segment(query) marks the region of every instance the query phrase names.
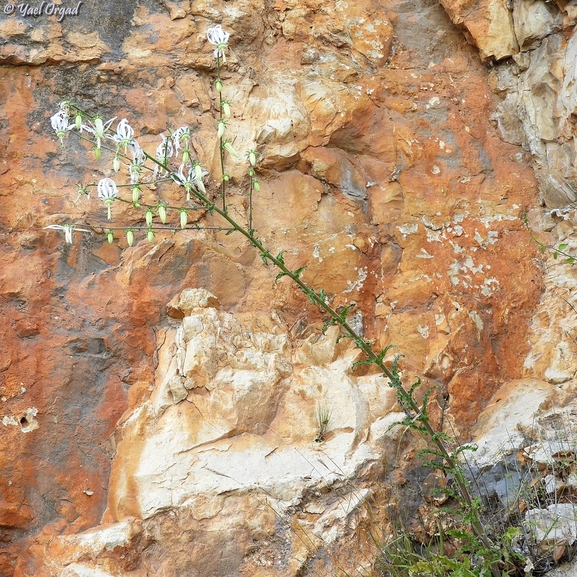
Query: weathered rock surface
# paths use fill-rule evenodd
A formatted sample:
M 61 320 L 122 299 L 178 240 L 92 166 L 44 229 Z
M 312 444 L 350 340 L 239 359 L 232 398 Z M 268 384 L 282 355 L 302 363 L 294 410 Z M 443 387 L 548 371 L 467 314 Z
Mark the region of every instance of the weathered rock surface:
M 520 19 L 508 17 L 506 3 L 496 3 L 476 13 L 464 5 L 446 8 L 469 29 L 484 57 L 504 58 L 530 46 L 535 72 L 496 72 L 492 86 L 477 54 L 436 3 L 295 1 L 287 2 L 131 2 L 82 6 L 77 17 L 0 15 L 0 193 L 3 197 L 0 293 L 4 323 L 0 389 L 3 441 L 0 447 L 0 574 L 8 576 L 201 575 L 325 575 L 340 567 L 353 572 L 375 554 L 365 536 L 366 504 L 382 497 L 382 458 L 398 456 L 387 427 L 397 418 L 392 397 L 383 380 L 350 372 L 354 354 L 330 335 L 319 339 L 323 318 L 286 279 L 273 286 L 274 275 L 236 235 L 189 231 L 158 237 L 154 244 L 108 245 L 101 234 L 75 235 L 72 246 L 42 227 L 65 220 L 102 225 L 105 209 L 93 198 L 74 205 L 76 181 L 91 182 L 110 172 L 70 139 L 61 151 L 47 121 L 61 99 L 72 98 L 93 112 L 128 118 L 152 153 L 166 126 L 192 125 L 196 150 L 210 172 L 209 193 L 216 193 L 219 170 L 214 134 L 213 48 L 205 41 L 206 28 L 219 21 L 232 35 L 223 79 L 234 112 L 228 129 L 238 150 L 258 148 L 261 191 L 255 198 L 255 226 L 272 253 L 284 249 L 290 267 L 308 266 L 303 278 L 327 292 L 336 306 L 357 302 L 357 322 L 377 345 L 397 344 L 406 375 L 422 374 L 426 385 L 437 384 L 441 406 L 457 432 L 466 432 L 496 392 L 509 381 L 536 382 L 545 397 L 572 374 L 570 323 L 560 322 L 564 309 L 549 277 L 544 278 L 520 214 L 537 203 L 537 184 L 523 146 L 530 124 L 543 198 L 556 207 L 543 187 L 550 175 L 572 176 L 565 163 L 572 145 L 570 74 L 559 128 L 546 117 L 553 80 L 538 65 L 538 50 L 554 76 L 563 57 L 570 69 L 569 38 L 554 55 L 558 14 L 548 5 L 514 3 Z M 229 207 L 240 218 L 247 218 L 243 182 L 246 167 L 242 156 L 227 167 L 232 177 Z M 322 443 L 315 442 L 319 403 L 332 411 L 332 426 Z M 533 102 L 529 121 L 518 115 L 520 93 Z M 114 206 L 117 222 L 131 222 L 139 212 Z M 547 330 L 565 340 L 563 351 L 547 344 Z M 189 286 L 209 293 L 190 292 L 179 301 L 170 301 Z M 499 77 L 503 104 L 492 92 Z M 498 129 L 488 122 L 497 109 Z M 201 214 L 199 224 L 216 224 Z

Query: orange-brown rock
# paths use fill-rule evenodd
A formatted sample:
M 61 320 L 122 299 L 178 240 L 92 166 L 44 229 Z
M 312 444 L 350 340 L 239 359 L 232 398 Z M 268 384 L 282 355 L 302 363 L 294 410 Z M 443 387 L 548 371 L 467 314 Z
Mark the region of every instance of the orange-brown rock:
M 561 308 L 544 301 L 534 318 L 544 283 L 535 248 L 519 216 L 537 204 L 537 182 L 517 139 L 501 139 L 506 124 L 525 134 L 514 117 L 489 123 L 499 105 L 489 73 L 439 4 L 365 1 L 327 3 L 319 0 L 154 2 L 133 1 L 84 6 L 59 22 L 55 16 L 0 15 L 0 193 L 2 197 L 0 291 L 3 325 L 0 365 L 0 418 L 4 432 L 0 446 L 0 574 L 7 577 L 106 575 L 309 575 L 369 565 L 375 552 L 364 542 L 365 504 L 382 491 L 382 460 L 397 441 L 387 428 L 398 418 L 392 393 L 381 378 L 350 371 L 355 354 L 332 333 L 318 338 L 324 318 L 286 278 L 274 285 L 275 274 L 238 235 L 194 230 L 158 235 L 151 245 L 137 232 L 136 245 L 129 249 L 120 231 L 113 246 L 98 232 L 107 225 L 104 205 L 93 195 L 76 203 L 76 184 L 112 175 L 108 157 L 99 165 L 87 146 L 68 137 L 62 150 L 48 122 L 61 100 L 72 98 L 91 113 L 128 118 L 152 155 L 162 131 L 188 123 L 193 130 L 193 143 L 206 169 L 209 194 L 217 194 L 220 170 L 215 132 L 214 49 L 205 39 L 206 28 L 219 22 L 231 35 L 222 92 L 234 109 L 227 131 L 241 155 L 230 159 L 229 211 L 245 223 L 247 217 L 245 150 L 258 149 L 261 190 L 254 196 L 254 226 L 273 254 L 283 250 L 290 267 L 308 266 L 302 277 L 316 288 L 324 288 L 336 307 L 356 302 L 355 322 L 379 346 L 395 343 L 408 378 L 420 373 L 427 385 L 437 385 L 441 402 L 457 431 L 466 433 L 499 387 L 533 369 L 552 384 L 574 369 L 564 354 L 546 349 L 544 332 L 561 318 Z M 489 4 L 479 13 L 445 3 L 449 14 L 467 27 L 484 57 L 502 58 L 534 43 L 541 33 L 527 24 L 523 41 L 503 36 L 492 18 L 507 14 L 505 3 Z M 96 226 L 95 233 L 74 233 L 72 245 L 46 226 L 65 222 Z M 333 412 L 332 427 L 318 443 L 317 408 L 325 402 Z M 114 202 L 113 215 L 119 226 L 142 217 L 140 210 Z M 209 291 L 201 307 L 191 294 L 177 299 L 186 288 Z M 216 218 L 198 212 L 199 225 L 220 225 Z M 176 190 L 166 188 L 167 199 L 177 202 Z

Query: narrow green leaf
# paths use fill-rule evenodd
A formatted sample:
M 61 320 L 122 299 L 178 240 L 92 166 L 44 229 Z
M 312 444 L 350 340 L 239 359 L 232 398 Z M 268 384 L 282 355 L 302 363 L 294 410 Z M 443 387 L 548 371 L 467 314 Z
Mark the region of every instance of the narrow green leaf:
M 300 278 L 300 276 L 302 273 L 307 267 L 308 266 L 302 266 L 293 272 L 294 275 L 298 278 Z
M 565 263 L 569 264 L 573 264 L 577 261 L 576 260 L 574 257 L 570 257 L 565 260 Z
M 287 276 L 287 273 L 281 271 L 281 272 L 278 273 L 275 278 L 274 283 L 277 284 L 278 282 L 282 277 Z
M 558 253 L 556 252 L 553 253 L 553 258 L 556 259 L 558 258 Z

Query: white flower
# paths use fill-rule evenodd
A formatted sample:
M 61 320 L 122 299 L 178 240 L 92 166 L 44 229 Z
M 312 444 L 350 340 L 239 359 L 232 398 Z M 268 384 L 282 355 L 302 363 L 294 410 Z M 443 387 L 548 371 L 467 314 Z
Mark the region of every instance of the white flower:
M 112 140 L 114 140 L 119 148 L 125 147 L 125 149 L 132 143 L 134 134 L 134 130 L 129 124 L 126 118 L 125 118 L 118 122 L 116 133 L 112 136 Z
M 60 141 L 63 145 L 63 140 L 66 133 L 74 128 L 74 124 L 70 123 L 67 114 L 65 110 L 60 110 L 51 117 L 51 125 Z
M 117 186 L 114 181 L 110 178 L 104 178 L 99 181 L 97 187 L 98 192 L 98 196 L 102 201 L 113 200 L 118 194 Z
M 98 197 L 106 203 L 108 210 L 108 220 L 111 220 L 111 205 L 113 201 L 118 195 L 118 190 L 116 185 L 114 181 L 110 178 L 104 178 L 99 181 L 97 187 L 98 193 Z
M 184 187 L 187 195 L 187 200 L 190 200 L 190 192 L 194 189 L 198 188 L 202 190 L 205 188 L 202 184 L 202 181 L 200 181 L 200 187 L 196 172 L 192 167 L 188 166 L 188 175 L 185 176 L 185 166 L 183 163 L 179 168 L 177 173 L 172 176 L 173 180 Z
M 143 166 L 146 160 L 146 155 L 136 140 L 134 140 L 127 146 L 128 150 L 132 156 L 133 160 L 129 167 L 129 171 L 131 178 L 131 184 L 138 184 L 139 180 L 139 176 L 142 170 L 142 166 Z
M 185 141 L 184 142 L 185 147 L 190 139 L 190 130 L 187 126 L 182 126 L 173 133 L 172 137 L 175 149 L 178 154 L 180 147 L 181 141 Z
M 112 123 L 116 117 L 115 117 L 104 123 L 100 117 L 95 117 L 94 121 L 87 125 L 82 124 L 80 128 L 89 132 L 94 135 L 96 143 L 96 147 L 97 157 L 99 160 L 100 154 L 101 140 L 105 135 Z
M 174 148 L 173 144 L 172 139 L 168 139 L 162 134 L 162 142 L 158 146 L 156 152 L 156 157 L 161 164 L 167 165 L 169 159 L 173 156 L 174 152 Z M 156 163 L 153 174 L 153 178 L 157 178 L 156 177 L 161 167 Z
M 225 62 L 225 50 L 227 46 L 230 34 L 222 30 L 221 25 L 216 25 L 207 30 L 207 38 L 208 42 L 217 48 L 214 51 L 214 55 L 216 59 L 222 58 Z
M 80 232 L 90 232 L 89 230 L 80 228 L 76 228 L 74 224 L 68 224 L 62 225 L 52 224 L 54 225 L 49 225 L 43 228 L 48 229 L 60 230 L 64 231 L 65 237 L 65 242 L 71 245 L 73 241 L 72 237 L 72 233 L 75 231 Z

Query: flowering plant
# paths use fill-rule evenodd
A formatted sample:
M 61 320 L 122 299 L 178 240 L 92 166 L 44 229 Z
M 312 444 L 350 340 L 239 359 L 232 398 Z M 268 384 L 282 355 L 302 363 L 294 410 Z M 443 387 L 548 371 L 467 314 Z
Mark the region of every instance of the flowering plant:
M 162 136 L 154 155 L 145 151 L 135 138 L 135 132 L 125 117 L 117 123 L 116 130 L 111 129 L 116 118 L 104 121 L 98 116 L 92 117 L 71 102 L 63 103 L 51 119 L 51 123 L 62 146 L 69 133 L 92 142 L 98 160 L 103 149 L 112 153 L 114 173 L 118 173 L 124 164 L 128 171 L 129 182 L 120 185 L 110 177 L 103 178 L 97 183 L 81 187 L 80 192 L 87 195 L 90 188 L 96 186 L 99 199 L 105 202 L 109 221 L 112 217 L 111 206 L 116 202 L 125 202 L 143 211 L 142 224 L 123 227 L 128 245 L 133 245 L 135 231 L 144 230 L 149 241 L 153 241 L 155 230 L 175 230 L 189 228 L 200 228 L 199 224 L 188 225 L 189 211 L 202 210 L 220 216 L 224 226 L 211 227 L 231 233 L 239 233 L 259 252 L 264 265 L 274 265 L 278 271 L 275 282 L 286 276 L 291 279 L 313 304 L 321 308 L 328 316 L 323 332 L 332 324 L 341 328 L 341 338 L 350 338 L 366 357 L 354 364 L 374 364 L 396 391 L 397 399 L 406 416 L 402 423 L 428 437 L 435 447 L 434 452 L 445 464 L 446 471 L 459 472 L 458 451 L 448 449 L 447 436 L 435 429 L 428 415 L 429 390 L 420 404 L 413 395 L 420 384 L 420 379 L 407 388 L 398 369 L 400 354 L 390 364 L 386 358 L 390 346 L 377 353 L 373 349 L 371 343 L 349 324 L 348 315 L 354 304 L 337 311 L 331 305 L 328 296 L 323 289 L 316 291 L 301 278 L 306 266 L 293 270 L 286 265 L 282 250 L 275 256 L 266 248 L 253 229 L 252 194 L 261 188 L 255 174 L 258 169 L 258 152 L 250 149 L 246 154 L 248 162 L 247 173 L 249 177 L 247 225 L 240 224 L 227 210 L 226 187 L 230 177 L 225 172 L 225 154 L 238 156 L 226 134 L 227 120 L 231 114 L 231 103 L 221 97 L 224 85 L 220 74 L 230 35 L 218 25 L 208 29 L 207 40 L 215 49 L 217 79 L 214 84 L 219 100 L 216 136 L 219 142 L 221 173 L 220 194 L 213 194 L 204 182 L 208 173 L 194 153 L 190 128 L 185 126 Z M 484 547 L 490 550 L 493 546 L 480 522 L 479 515 L 469 491 L 464 475 L 455 474 L 457 489 L 468 515 L 473 532 Z M 72 232 L 105 232 L 109 242 L 114 242 L 114 231 L 118 228 L 107 225 L 93 225 L 89 228 L 68 224 L 50 225 L 46 228 L 62 230 L 68 243 L 73 243 Z M 181 206 L 169 206 L 158 192 L 168 183 L 181 187 L 184 193 Z M 144 193 L 145 188 L 151 188 L 157 197 L 151 202 Z M 168 223 L 169 212 L 178 213 L 178 223 Z M 490 571 L 494 577 L 501 574 L 493 564 Z M 322 424 L 325 430 L 329 419 L 323 414 Z M 130 195 L 126 197 L 119 191 L 130 189 Z M 318 439 L 322 442 L 322 429 Z

